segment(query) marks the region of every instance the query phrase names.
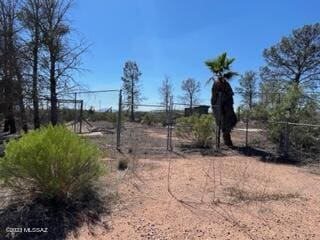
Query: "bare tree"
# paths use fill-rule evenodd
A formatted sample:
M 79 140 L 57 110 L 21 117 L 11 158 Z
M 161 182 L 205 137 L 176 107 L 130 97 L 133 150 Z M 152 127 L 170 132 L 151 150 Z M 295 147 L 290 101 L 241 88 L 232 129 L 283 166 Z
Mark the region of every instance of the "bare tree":
M 42 44 L 41 37 L 42 39 L 40 25 L 41 27 L 41 20 L 43 16 L 43 9 L 41 0 L 26 0 L 21 10 L 20 15 L 20 19 L 23 26 L 27 29 L 30 38 L 28 42 L 28 47 L 30 50 L 31 54 L 30 58 L 32 67 L 32 92 L 33 112 L 33 116 L 34 128 L 40 128 L 39 107 L 38 80 L 39 52 Z
M 80 56 L 87 48 L 82 41 L 77 46 L 70 41 L 69 36 L 71 29 L 67 17 L 68 12 L 72 4 L 72 0 L 4 0 L 0 2 L 0 82 L 1 102 L 0 107 L 6 118 L 5 130 L 15 131 L 15 116 L 19 107 L 19 115 L 24 129 L 27 130 L 27 124 L 24 104 L 29 97 L 25 96 L 31 93 L 34 112 L 34 128 L 40 127 L 39 108 L 39 101 L 40 91 L 44 93 L 50 93 L 51 109 L 51 122 L 53 125 L 57 124 L 58 116 L 57 95 L 65 89 L 70 89 L 75 83 L 72 77 L 72 70 L 79 70 Z
M 23 66 L 22 48 L 19 42 L 20 38 L 19 35 L 20 29 L 17 20 L 17 13 L 18 7 L 16 1 L 5 0 L 0 2 L 0 60 L 0 66 L 2 86 L 3 87 L 4 99 L 3 109 L 5 113 L 6 118 L 4 131 L 9 131 L 12 133 L 16 132 L 15 116 L 15 112 L 14 112 L 16 105 L 19 106 L 21 123 L 24 130 L 27 131 L 26 117 L 25 112 L 23 86 L 24 82 L 21 65 Z
M 257 93 L 257 75 L 255 72 L 251 71 L 246 71 L 241 77 L 239 81 L 239 83 L 240 87 L 237 87 L 236 90 L 237 91 L 239 92 L 243 99 L 244 104 L 249 107 L 249 110 L 251 110 L 253 105 L 253 99 L 256 97 Z
M 172 84 L 171 84 L 168 76 L 165 76 L 165 78 L 162 82 L 161 86 L 159 87 L 159 91 L 161 99 L 161 104 L 163 104 L 165 105 L 166 113 L 168 112 L 170 99 L 173 97 L 173 88 Z
M 190 107 L 190 111 L 192 111 L 193 104 L 197 102 L 198 100 L 198 94 L 200 91 L 200 82 L 192 78 L 188 78 L 188 79 L 182 81 L 181 88 L 184 94 L 182 97 L 182 98 L 189 106 Z
M 71 30 L 67 17 L 67 15 L 72 5 L 73 1 L 71 0 L 42 0 L 43 11 L 43 15 L 40 27 L 43 35 L 44 44 L 46 53 L 42 60 L 42 68 L 46 70 L 48 74 L 51 108 L 51 122 L 54 126 L 58 121 L 58 110 L 57 101 L 58 89 L 67 88 L 72 83 L 74 83 L 71 72 L 75 70 L 79 70 L 80 56 L 87 48 L 82 41 L 78 46 L 72 46 L 67 36 L 70 34 Z
M 123 83 L 123 89 L 125 96 L 126 96 L 130 111 L 130 120 L 133 121 L 135 120 L 134 114 L 134 110 L 139 102 L 141 98 L 141 90 L 139 84 L 139 78 L 142 74 L 139 69 L 137 63 L 133 61 L 127 61 L 123 69 L 123 77 L 121 78 Z

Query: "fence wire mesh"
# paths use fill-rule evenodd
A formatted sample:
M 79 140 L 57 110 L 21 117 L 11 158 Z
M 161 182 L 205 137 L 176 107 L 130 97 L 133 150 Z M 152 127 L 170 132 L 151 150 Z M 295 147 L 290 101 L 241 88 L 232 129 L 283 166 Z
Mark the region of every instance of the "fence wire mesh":
M 135 149 L 139 152 L 149 154 L 167 151 L 179 151 L 195 148 L 195 126 L 189 122 L 184 122 L 180 119 L 187 117 L 204 115 L 213 116 L 209 105 L 194 105 L 190 112 L 189 105 L 171 102 L 169 106 L 161 104 L 140 103 L 133 106 L 133 116 L 131 112 L 131 104 L 123 102 L 121 90 L 103 90 L 72 93 L 68 94 L 63 98 L 58 98 L 58 123 L 63 124 L 73 131 L 91 139 L 104 148 L 107 147 L 129 152 Z M 235 146 L 239 148 L 249 148 L 258 150 L 263 152 L 305 161 L 319 161 L 320 149 L 320 126 L 319 95 L 309 95 L 302 99 L 302 105 L 312 98 L 314 111 L 311 117 L 306 113 L 300 117 L 299 121 L 291 121 L 288 117 L 284 116 L 274 119 L 273 114 L 278 114 L 274 109 L 285 100 L 282 94 L 274 94 L 269 99 L 261 93 L 255 95 L 250 109 L 248 103 L 243 101 L 241 94 L 237 93 L 234 95 L 235 103 L 234 107 L 239 121 L 232 132 L 232 139 Z M 50 123 L 50 98 L 44 97 L 39 99 L 39 114 L 41 125 L 46 125 Z M 212 118 L 212 125 L 207 125 L 207 133 L 208 143 L 206 147 L 218 150 L 216 145 L 218 133 L 214 118 Z M 34 109 L 31 99 L 26 99 L 24 103 L 27 123 L 32 130 Z M 18 104 L 15 104 L 14 111 L 18 129 L 22 129 L 22 122 L 19 115 L 21 111 Z M 0 128 L 4 127 L 5 111 L 0 110 Z M 209 100 L 202 102 L 209 103 Z M 5 105 L 0 102 L 0 106 Z

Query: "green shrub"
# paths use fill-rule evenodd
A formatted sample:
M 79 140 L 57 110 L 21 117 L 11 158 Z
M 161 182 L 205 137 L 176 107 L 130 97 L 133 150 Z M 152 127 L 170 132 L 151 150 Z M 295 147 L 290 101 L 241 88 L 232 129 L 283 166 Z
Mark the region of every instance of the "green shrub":
M 156 119 L 154 114 L 152 113 L 146 112 L 148 113 L 144 113 L 141 118 L 141 123 L 144 124 L 151 126 L 152 125 L 156 123 Z
M 62 108 L 60 109 L 59 110 L 59 118 L 61 121 L 62 122 L 67 122 L 74 121 L 76 115 L 76 111 L 74 109 Z M 79 114 L 78 112 L 77 114 Z
M 162 126 L 166 126 L 167 124 L 167 117 L 166 112 L 146 112 L 141 114 L 141 122 L 142 124 L 146 124 L 150 126 L 150 125 L 161 124 Z
M 212 143 L 213 138 L 212 137 L 214 133 L 215 130 L 214 125 L 214 120 L 212 116 L 204 114 L 200 116 L 196 116 L 184 117 L 177 119 L 176 130 L 177 136 L 181 138 L 184 138 L 191 139 L 197 147 L 209 147 Z
M 301 158 L 304 158 L 303 154 L 309 158 L 315 158 L 320 152 L 320 128 L 318 127 L 298 126 L 290 123 L 301 123 L 318 124 L 319 120 L 318 104 L 313 99 L 304 97 L 303 91 L 298 86 L 292 85 L 283 96 L 282 100 L 270 113 L 270 121 L 267 130 L 268 136 L 271 141 L 277 145 L 279 152 L 288 151 L 291 158 L 298 158 L 299 154 Z M 300 161 L 304 159 L 294 159 Z M 289 124 L 285 123 L 289 121 Z M 287 140 L 287 146 L 285 145 Z
M 158 116 L 158 120 L 160 124 L 161 123 L 162 126 L 167 126 L 168 122 L 168 117 L 166 112 L 159 112 L 157 116 Z
M 197 120 L 197 117 L 195 116 L 190 116 L 188 117 L 181 117 L 176 120 L 176 133 L 177 137 L 184 139 L 193 139 L 193 137 L 192 130 L 196 120 Z
M 103 173 L 101 164 L 98 159 L 98 149 L 93 145 L 78 136 L 62 126 L 51 126 L 37 130 L 24 135 L 18 140 L 12 140 L 6 145 L 5 156 L 0 159 L 0 180 L 3 185 L 18 193 L 26 193 L 38 198 L 66 200 L 75 197 L 80 193 L 89 188 L 99 176 Z
M 89 111 L 85 111 L 83 115 L 85 119 L 86 119 L 91 122 L 97 122 L 101 121 L 103 122 L 105 121 L 112 124 L 112 127 L 116 127 L 116 126 L 118 119 L 118 112 L 94 112 L 90 113 Z M 122 123 L 124 120 L 124 116 L 122 116 Z
M 87 117 L 89 121 L 106 121 L 114 123 L 116 123 L 117 119 L 117 113 L 115 112 L 96 112 L 92 113 L 86 112 L 85 113 L 84 115 L 86 119 Z
M 270 112 L 267 107 L 263 104 L 256 104 L 258 105 L 254 105 L 251 111 L 249 116 L 251 120 L 255 120 L 262 121 L 266 122 L 269 118 L 270 116 Z
M 105 121 L 111 122 L 114 126 L 116 126 L 117 122 L 117 114 L 119 113 L 113 112 L 106 112 L 104 113 Z

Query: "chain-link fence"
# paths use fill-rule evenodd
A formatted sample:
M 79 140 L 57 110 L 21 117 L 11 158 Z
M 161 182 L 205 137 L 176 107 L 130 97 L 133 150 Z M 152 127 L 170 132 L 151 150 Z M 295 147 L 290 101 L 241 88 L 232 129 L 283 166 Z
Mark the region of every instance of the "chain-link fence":
M 73 131 L 89 138 L 96 142 L 101 146 L 129 152 L 135 150 L 141 153 L 149 153 L 188 150 L 196 148 L 209 148 L 220 151 L 217 139 L 220 135 L 209 105 L 201 104 L 191 106 L 184 104 L 171 102 L 168 106 L 160 104 L 143 103 L 135 104 L 132 109 L 131 104 L 123 101 L 122 94 L 120 90 L 105 90 L 101 91 L 87 91 L 68 94 L 67 97 L 58 99 L 58 123 L 63 124 Z M 248 103 L 242 104 L 242 99 L 239 93 L 234 95 L 235 103 L 234 107 L 239 120 L 231 134 L 234 145 L 240 149 L 249 149 L 286 158 L 291 158 L 300 161 L 319 160 L 320 147 L 319 102 L 317 97 L 309 95 L 306 99 L 312 97 L 314 105 L 301 104 L 301 109 L 297 109 L 304 114 L 295 117 L 300 121 L 293 121 L 286 114 L 282 115 L 282 107 L 278 112 L 277 107 L 285 100 L 281 94 L 274 94 L 270 100 L 263 95 L 257 94 L 249 109 Z M 46 125 L 50 123 L 50 98 L 39 98 L 39 116 L 41 125 Z M 26 122 L 31 130 L 33 124 L 33 106 L 31 100 L 25 100 L 25 108 Z M 21 129 L 23 124 L 19 115 L 21 111 L 17 103 L 13 110 L 16 117 L 17 129 Z M 0 127 L 3 128 L 5 117 L 4 111 L 0 111 Z M 197 126 L 197 119 L 201 116 L 207 116 Z M 312 111 L 304 109 L 313 107 Z
M 14 103 L 10 103 L 10 107 L 5 107 L 1 109 L 0 114 L 0 128 L 4 130 L 4 125 L 5 119 L 11 116 L 14 121 L 15 126 L 18 133 L 23 129 L 23 125 L 26 125 L 29 130 L 34 128 L 34 108 L 32 100 L 33 99 L 25 98 L 23 105 L 23 112 L 20 105 Z M 67 124 L 74 119 L 76 114 L 82 103 L 82 101 L 78 100 L 63 98 L 57 98 L 57 112 L 58 124 Z M 51 108 L 51 103 L 49 97 L 39 97 L 38 100 L 38 121 L 40 126 L 45 126 L 50 124 Z M 0 103 L 0 105 L 6 105 L 1 103 Z
M 122 111 L 120 124 L 121 124 L 120 146 L 121 150 L 125 152 L 133 152 L 136 154 L 156 154 L 165 152 L 169 149 L 168 122 L 169 112 L 165 105 L 150 103 L 143 103 L 135 104 L 132 112 L 132 105 L 128 103 L 124 103 L 122 106 Z
M 166 151 L 178 151 L 197 147 L 193 140 L 193 136 L 192 123 L 187 121 L 188 117 L 193 116 L 199 116 L 202 114 L 208 115 L 209 106 L 203 105 L 193 105 L 192 109 L 188 104 L 178 103 L 174 103 L 171 100 L 171 103 L 167 105 L 147 103 L 141 103 L 133 105 L 129 103 L 121 104 L 121 119 L 120 123 L 121 133 L 119 141 L 119 146 L 122 151 L 134 151 L 146 154 L 155 153 L 162 153 Z M 214 132 L 207 128 L 207 132 L 211 135 L 210 142 L 213 137 Z
M 276 157 L 284 160 L 301 162 L 316 161 L 320 161 L 319 157 L 320 147 L 320 116 L 319 95 L 312 93 L 313 94 L 290 95 L 283 93 L 275 93 L 266 95 L 263 93 L 258 92 L 253 94 L 254 98 L 250 101 L 243 101 L 243 94 L 239 93 L 235 94 L 234 98 L 238 100 L 237 107 L 238 122 L 232 133 L 232 137 L 235 145 L 253 151 L 259 152 L 265 155 L 271 154 Z
M 97 91 L 84 91 L 68 94 L 73 97 L 73 109 L 75 110 L 70 119 L 63 119 L 65 120 L 64 124 L 71 130 L 92 141 L 98 145 L 103 150 L 112 148 L 114 149 L 119 147 L 119 140 L 118 140 L 120 132 L 119 113 L 122 113 L 119 110 L 120 104 L 119 106 L 120 90 L 101 90 Z
M 182 151 L 209 148 L 220 151 L 220 147 L 217 143 L 217 139 L 220 135 L 214 119 L 208 105 L 194 105 L 190 112 L 189 104 L 172 103 L 168 106 L 156 104 L 140 104 L 134 106 L 133 118 L 131 112 L 131 104 L 122 104 L 122 120 L 120 125 L 121 131 L 119 148 L 128 150 L 137 149 L 145 153 L 150 153 L 155 150 L 161 150 Z M 281 120 L 273 120 L 261 115 L 254 106 L 251 110 L 244 109 L 236 111 L 238 116 L 238 122 L 232 132 L 232 139 L 236 148 L 269 156 L 294 159 L 298 161 L 318 160 L 319 146 L 319 137 L 320 125 L 303 123 L 298 123 Z M 200 114 L 209 116 L 199 123 L 195 119 L 200 118 Z M 275 105 L 281 103 L 281 95 L 277 94 Z M 240 101 L 236 101 L 235 110 L 240 105 Z M 225 147 L 222 143 L 221 148 Z

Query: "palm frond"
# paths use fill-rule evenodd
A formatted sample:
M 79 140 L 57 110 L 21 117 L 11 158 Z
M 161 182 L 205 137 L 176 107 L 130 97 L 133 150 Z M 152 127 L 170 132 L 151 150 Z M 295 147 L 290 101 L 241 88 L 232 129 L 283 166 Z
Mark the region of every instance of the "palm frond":
M 229 80 L 233 78 L 234 77 L 240 75 L 236 72 L 230 71 L 225 73 L 224 73 L 223 77 L 227 80 Z
M 214 59 L 205 61 L 205 63 L 208 67 L 213 73 L 216 77 L 223 77 L 227 79 L 228 80 L 237 75 L 239 75 L 237 73 L 230 70 L 231 65 L 235 60 L 235 58 L 232 58 L 228 59 L 227 54 L 225 51 L 224 53 L 223 53 Z M 212 80 L 211 78 L 207 81 L 209 82 Z
M 210 77 L 206 82 L 205 85 L 207 85 L 211 83 L 212 81 L 213 83 L 215 79 L 213 78 L 215 77 Z
M 230 66 L 235 60 L 235 58 L 232 58 L 228 59 L 228 65 Z

